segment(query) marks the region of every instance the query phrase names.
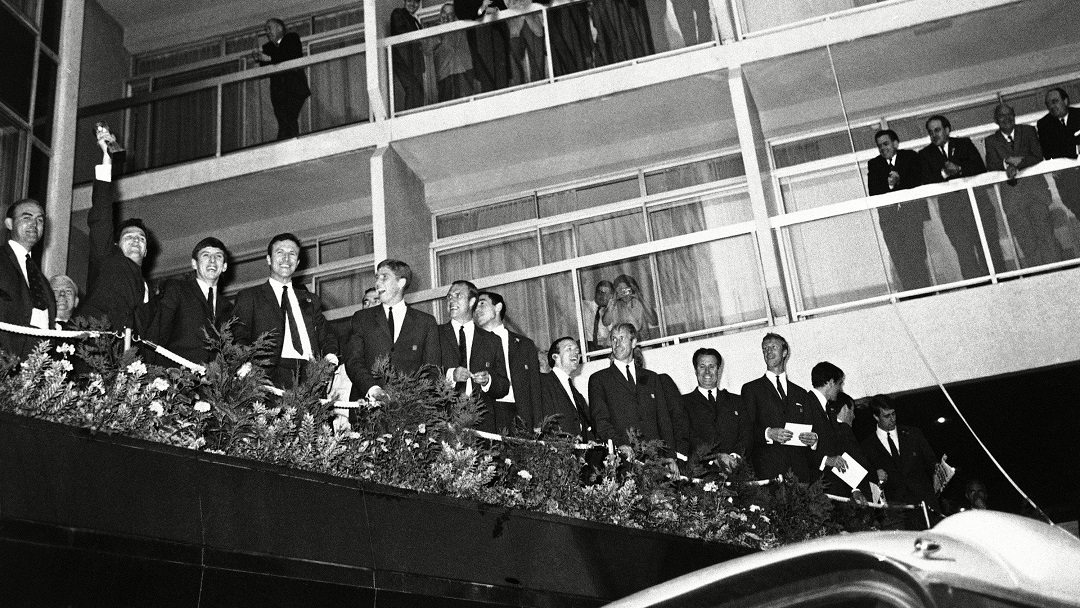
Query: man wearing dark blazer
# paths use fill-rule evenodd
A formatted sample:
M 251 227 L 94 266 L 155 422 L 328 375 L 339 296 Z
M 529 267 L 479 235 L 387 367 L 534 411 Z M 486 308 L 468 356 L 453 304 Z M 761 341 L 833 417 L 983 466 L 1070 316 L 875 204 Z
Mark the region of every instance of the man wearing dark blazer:
M 967 138 L 950 138 L 951 125 L 946 117 L 934 114 L 924 123 L 932 143 L 918 152 L 922 162 L 924 183 L 943 183 L 953 179 L 973 176 L 987 172 L 976 146 Z M 963 279 L 969 279 L 985 276 L 988 270 L 977 227 L 966 191 L 961 190 L 937 196 L 939 210 L 946 234 L 955 250 Z M 976 189 L 976 201 L 995 271 L 999 272 L 1006 269 L 1000 243 L 996 216 L 993 205 L 982 189 Z
M 0 256 L 0 321 L 21 326 L 32 326 L 42 329 L 52 329 L 56 314 L 56 303 L 51 287 L 31 255 L 31 251 L 44 234 L 44 209 L 36 200 L 27 198 L 16 201 L 7 209 L 4 223 L 8 233 L 8 239 Z M 40 342 L 41 338 L 0 330 L 0 349 L 23 358 Z
M 924 198 L 884 207 L 878 207 L 878 217 L 884 240 L 898 275 L 902 291 L 931 286 L 932 281 L 927 264 L 927 250 L 924 232 L 924 223 L 930 219 L 927 203 Z M 868 162 L 868 188 L 871 196 L 917 187 L 922 184 L 922 169 L 918 154 L 912 150 L 899 150 L 899 137 L 892 129 L 879 130 L 875 135 L 875 142 L 880 154 Z
M 690 454 L 694 454 L 699 450 L 703 449 L 729 467 L 747 455 L 750 446 L 753 422 L 743 406 L 742 398 L 725 390 L 717 390 L 722 371 L 723 361 L 719 352 L 711 348 L 700 348 L 693 355 L 692 359 L 698 386 L 692 391 L 682 396 L 682 403 L 688 418 Z
M 1015 110 L 1007 104 L 999 104 L 994 111 L 994 121 L 1000 128 L 984 140 L 988 171 L 1005 171 L 1009 181 L 999 187 L 1003 207 L 1012 233 L 1020 247 L 1026 266 L 1034 266 L 1056 262 L 1060 257 L 1050 217 L 1051 196 L 1045 179 L 1040 176 L 1020 180 L 1016 179 L 1018 171 L 1034 166 L 1044 159 L 1036 129 L 1032 126 L 1015 124 Z
M 304 103 L 311 93 L 304 71 L 301 67 L 272 74 L 270 78 L 270 94 L 271 102 L 278 125 L 277 140 L 299 136 L 299 116 Z M 299 35 L 293 32 L 287 32 L 284 21 L 273 17 L 265 23 L 265 32 L 268 39 L 257 56 L 260 65 L 274 65 L 287 61 L 303 57 L 303 49 Z
M 271 381 L 280 388 L 289 389 L 302 381 L 307 372 L 308 362 L 318 357 L 324 357 L 334 365 L 338 363 L 336 341 L 327 328 L 319 299 L 305 289 L 294 286 L 292 277 L 298 267 L 301 244 L 298 237 L 290 233 L 283 233 L 273 237 L 268 245 L 266 258 L 269 269 L 269 276 L 267 281 L 240 291 L 236 298 L 234 313 L 237 321 L 234 327 L 234 337 L 241 344 L 251 344 L 261 335 L 269 332 L 270 354 L 263 364 Z
M 519 333 L 509 331 L 504 322 L 506 303 L 499 293 L 480 291 L 474 313 L 475 324 L 499 337 L 511 386 L 506 395 L 495 402 L 495 424 L 497 429 L 512 428 L 515 417 L 520 417 L 526 428 L 531 429 L 541 421 L 540 377 L 535 342 Z
M 637 344 L 637 330 L 631 323 L 621 323 L 614 326 L 611 331 L 612 357 L 610 365 L 592 374 L 589 379 L 588 389 L 590 410 L 600 441 L 613 441 L 616 446 L 628 444 L 628 430 L 634 428 L 644 440 L 663 440 L 666 446 L 662 454 L 669 457 L 673 456 L 677 445 L 671 417 L 664 390 L 656 374 L 633 363 L 633 351 Z
M 877 425 L 874 433 L 865 438 L 862 444 L 862 450 L 872 466 L 871 474 L 876 476 L 888 502 L 903 504 L 913 504 L 924 501 L 933 512 L 941 514 L 941 507 L 933 485 L 938 459 L 921 432 L 917 428 L 897 425 L 895 404 L 887 395 L 875 395 L 870 402 Z M 917 528 L 926 528 L 920 511 L 905 519 L 907 526 Z
M 217 353 L 211 350 L 207 342 L 207 336 L 214 337 L 222 322 L 230 318 L 232 313 L 232 304 L 222 296 L 218 280 L 227 268 L 227 256 L 224 244 L 216 237 L 206 237 L 197 243 L 192 252 L 192 275 L 168 281 L 163 288 L 155 314 L 146 335 L 153 342 L 194 363 L 204 364 L 212 360 Z M 159 362 L 163 366 L 174 366 L 177 364 L 161 356 Z
M 1080 141 L 1080 109 L 1069 107 L 1069 94 L 1062 88 L 1054 88 L 1047 91 L 1044 101 L 1048 113 L 1036 122 L 1042 151 L 1045 159 L 1062 158 L 1077 159 Z M 1054 177 L 1062 203 L 1080 220 L 1080 168 L 1057 172 Z
M 470 281 L 459 280 L 452 283 L 446 298 L 450 321 L 438 327 L 441 351 L 440 364 L 444 370 L 447 381 L 454 383 L 457 391 L 478 397 L 486 410 L 478 426 L 478 430 L 496 433 L 501 430 L 497 425 L 495 401 L 505 396 L 509 392 L 510 384 L 501 343 L 497 336 L 477 326 L 472 317 L 478 300 L 478 290 Z
M 383 393 L 382 385 L 385 379 L 371 370 L 378 357 L 388 357 L 391 369 L 406 374 L 415 373 L 426 367 L 436 376 L 440 358 L 436 319 L 432 316 L 407 306 L 404 301 L 404 295 L 412 280 L 412 270 L 406 262 L 395 259 L 385 259 L 377 265 L 375 276 L 375 289 L 379 303 L 375 306 L 357 311 L 351 318 L 345 355 L 347 372 L 352 384 L 351 400 L 377 397 Z
M 153 317 L 155 301 L 143 276 L 142 265 L 148 250 L 148 230 L 139 218 L 130 218 L 116 224 L 116 203 L 114 178 L 122 171 L 123 155 L 122 151 L 114 158 L 110 154 L 110 146 L 115 146 L 116 140 L 106 127 L 98 126 L 97 143 L 103 152 L 102 163 L 95 167 L 95 179 L 92 191 L 92 205 L 88 215 L 90 253 L 87 295 L 76 315 L 105 320 L 112 330 L 132 329 L 136 335 L 142 335 Z
M 510 43 L 509 29 L 505 20 L 498 20 L 465 30 L 467 41 L 471 52 L 474 75 L 479 83 L 481 92 L 488 92 L 505 88 L 509 85 L 511 72 L 509 47 Z M 504 0 L 454 0 L 454 10 L 458 19 L 467 22 L 482 21 L 487 14 L 497 15 L 498 11 L 507 9 Z
M 395 104 L 397 110 L 407 110 L 422 107 L 424 100 L 423 75 L 425 71 L 424 49 L 421 40 L 396 44 L 392 46 L 393 76 L 401 85 L 404 95 Z M 423 28 L 415 14 L 420 6 L 420 0 L 404 0 L 404 6 L 392 10 L 390 17 L 389 32 L 391 36 L 413 32 Z
M 812 456 L 810 447 L 818 441 L 817 435 L 811 431 L 800 433 L 797 439 L 799 445 L 788 445 L 794 437 L 793 432 L 785 428 L 786 423 L 812 424 L 807 391 L 787 379 L 786 364 L 791 352 L 785 339 L 776 333 L 767 333 L 762 342 L 762 352 L 767 369 L 765 375 L 743 385 L 741 395 L 747 415 L 753 417 L 751 453 L 757 479 L 771 479 L 792 472 L 801 482 L 811 482 L 813 478 L 811 463 Z
M 864 502 L 865 498 L 861 489 L 851 487 L 836 474 L 845 473 L 851 464 L 844 456 L 845 448 L 842 432 L 836 419 L 828 410 L 828 404 L 836 400 L 843 389 L 845 375 L 839 367 L 829 362 L 820 362 L 813 367 L 811 373 L 812 387 L 808 396 L 813 424 L 813 430 L 818 436 L 815 455 L 818 471 L 818 476 L 822 479 L 825 491 L 831 494 L 842 496 L 849 496 L 860 502 Z M 855 459 L 849 452 L 848 457 Z
M 540 375 L 542 406 L 537 424 L 549 415 L 559 415 L 558 423 L 561 429 L 583 441 L 596 440 L 594 426 L 587 401 L 575 384 L 575 375 L 580 368 L 581 352 L 577 342 L 573 337 L 565 336 L 554 341 L 548 352 L 548 357 L 551 362 L 551 373 Z

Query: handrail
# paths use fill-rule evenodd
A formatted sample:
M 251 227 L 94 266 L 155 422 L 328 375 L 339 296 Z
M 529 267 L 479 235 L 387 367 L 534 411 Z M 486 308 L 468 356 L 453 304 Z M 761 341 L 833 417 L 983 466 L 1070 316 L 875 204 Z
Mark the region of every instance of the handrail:
M 501 10 L 494 16 L 487 15 L 481 20 L 457 20 L 450 23 L 437 25 L 410 32 L 385 37 L 378 40 L 378 45 L 381 50 L 394 45 L 424 39 L 436 35 L 473 28 L 492 23 L 520 17 L 531 14 L 537 14 L 560 6 L 578 3 L 585 3 L 592 0 L 553 0 L 549 5 L 541 5 L 531 8 Z
M 151 102 L 178 96 L 191 92 L 204 90 L 231 83 L 261 78 L 276 73 L 292 70 L 349 56 L 366 53 L 366 42 L 291 60 L 277 64 L 253 68 L 164 89 L 143 93 L 79 108 L 77 117 L 82 118 L 108 113 Z

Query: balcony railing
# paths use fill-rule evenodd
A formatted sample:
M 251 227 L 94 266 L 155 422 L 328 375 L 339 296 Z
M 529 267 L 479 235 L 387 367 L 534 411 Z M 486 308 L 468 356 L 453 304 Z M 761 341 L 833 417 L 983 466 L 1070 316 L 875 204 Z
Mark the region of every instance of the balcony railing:
M 719 39 L 709 0 L 587 0 L 555 3 L 543 8 L 504 10 L 479 22 L 456 21 L 379 40 L 389 78 L 389 106 L 395 115 L 426 106 L 472 98 L 499 91 L 553 81 L 562 77 L 625 63 L 697 45 L 713 44 Z
M 99 160 L 91 141 L 94 122 L 104 120 L 122 135 L 127 152 L 127 172 L 131 173 L 224 154 L 277 140 L 278 128 L 270 98 L 270 78 L 290 70 L 303 69 L 312 93 L 302 108 L 299 123 L 301 134 L 369 121 L 371 117 L 368 101 L 364 44 L 354 44 L 275 65 L 256 68 L 83 108 L 79 112 L 76 148 L 75 183 L 93 180 L 93 167 Z

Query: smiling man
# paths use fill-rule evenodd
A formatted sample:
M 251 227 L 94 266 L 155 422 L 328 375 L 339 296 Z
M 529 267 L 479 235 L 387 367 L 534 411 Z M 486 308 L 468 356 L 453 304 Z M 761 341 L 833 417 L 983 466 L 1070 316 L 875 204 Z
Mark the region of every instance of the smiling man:
M 183 278 L 170 280 L 164 286 L 156 312 L 147 334 L 150 340 L 195 363 L 205 363 L 213 359 L 216 353 L 210 350 L 205 336 L 214 336 L 221 323 L 231 316 L 232 305 L 220 293 L 219 280 L 227 268 L 227 252 L 224 244 L 218 238 L 208 237 L 198 242 L 192 251 L 191 267 L 195 273 Z M 175 365 L 166 359 L 158 362 L 163 365 Z
M 375 306 L 357 311 L 351 318 L 347 345 L 344 353 L 346 370 L 352 383 L 351 400 L 380 396 L 383 392 L 382 384 L 385 379 L 373 372 L 372 367 L 378 357 L 388 356 L 392 368 L 398 372 L 412 374 L 427 366 L 433 371 L 439 362 L 439 347 L 435 317 L 410 307 L 404 301 L 404 296 L 412 281 L 412 271 L 408 264 L 401 260 L 387 259 L 378 264 L 375 274 L 375 292 L 378 302 Z
M 707 449 L 710 455 L 715 454 L 721 462 L 730 466 L 747 454 L 750 445 L 752 420 L 745 410 L 740 396 L 718 388 L 723 369 L 723 361 L 719 352 L 711 348 L 700 348 L 693 355 L 692 360 L 698 387 L 681 397 L 689 423 L 691 454 L 702 448 Z
M 56 304 L 48 282 L 30 255 L 30 250 L 39 242 L 44 232 L 44 209 L 35 199 L 18 200 L 8 208 L 4 224 L 8 232 L 8 240 L 0 259 L 0 320 L 8 323 L 45 329 L 51 328 L 56 316 Z M 38 342 L 38 338 L 4 331 L 0 331 L 0 349 L 21 357 L 29 353 Z
M 309 361 L 322 356 L 336 365 L 338 348 L 334 338 L 327 328 L 320 302 L 317 297 L 302 286 L 293 284 L 292 278 L 298 267 L 301 245 L 299 238 L 289 232 L 273 236 L 268 246 L 266 259 L 269 269 L 268 281 L 238 292 L 234 311 L 237 321 L 234 331 L 235 339 L 242 344 L 251 344 L 263 333 L 272 332 L 270 339 L 273 353 L 264 364 L 271 381 L 280 388 L 288 389 L 293 387 L 305 377 Z

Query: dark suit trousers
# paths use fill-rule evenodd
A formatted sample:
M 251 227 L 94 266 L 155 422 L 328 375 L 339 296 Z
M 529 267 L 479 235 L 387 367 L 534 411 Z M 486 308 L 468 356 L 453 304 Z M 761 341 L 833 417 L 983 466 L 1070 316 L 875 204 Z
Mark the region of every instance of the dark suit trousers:
M 1056 187 L 1061 198 L 1062 203 L 1080 220 L 1080 168 L 1075 168 L 1057 172 L 1053 175 Z
M 1000 184 L 1001 199 L 1012 234 L 1020 248 L 1025 268 L 1060 261 L 1060 253 L 1051 222 L 1049 206 L 1052 201 L 1044 176 L 1034 176 L 1011 182 Z
M 985 256 L 979 238 L 978 230 L 966 191 L 959 191 L 940 195 L 938 199 L 939 210 L 946 234 L 955 250 L 963 279 L 970 279 L 985 276 L 988 272 Z M 1006 270 L 1003 254 L 1000 245 L 995 209 L 984 188 L 975 189 L 976 204 L 981 217 L 991 256 L 996 272 Z
M 911 201 L 900 205 L 878 208 L 878 215 L 883 237 L 900 281 L 900 290 L 911 290 L 930 286 L 932 281 L 927 264 L 927 248 L 923 229 L 927 203 L 923 201 Z
M 300 135 L 299 116 L 307 97 L 283 94 L 272 95 L 272 105 L 278 126 L 277 140 L 289 139 Z
M 480 92 L 487 92 L 507 88 L 510 80 L 510 46 L 508 25 L 504 22 L 492 22 L 466 30 L 466 36 L 472 55 L 474 75 L 480 86 Z

